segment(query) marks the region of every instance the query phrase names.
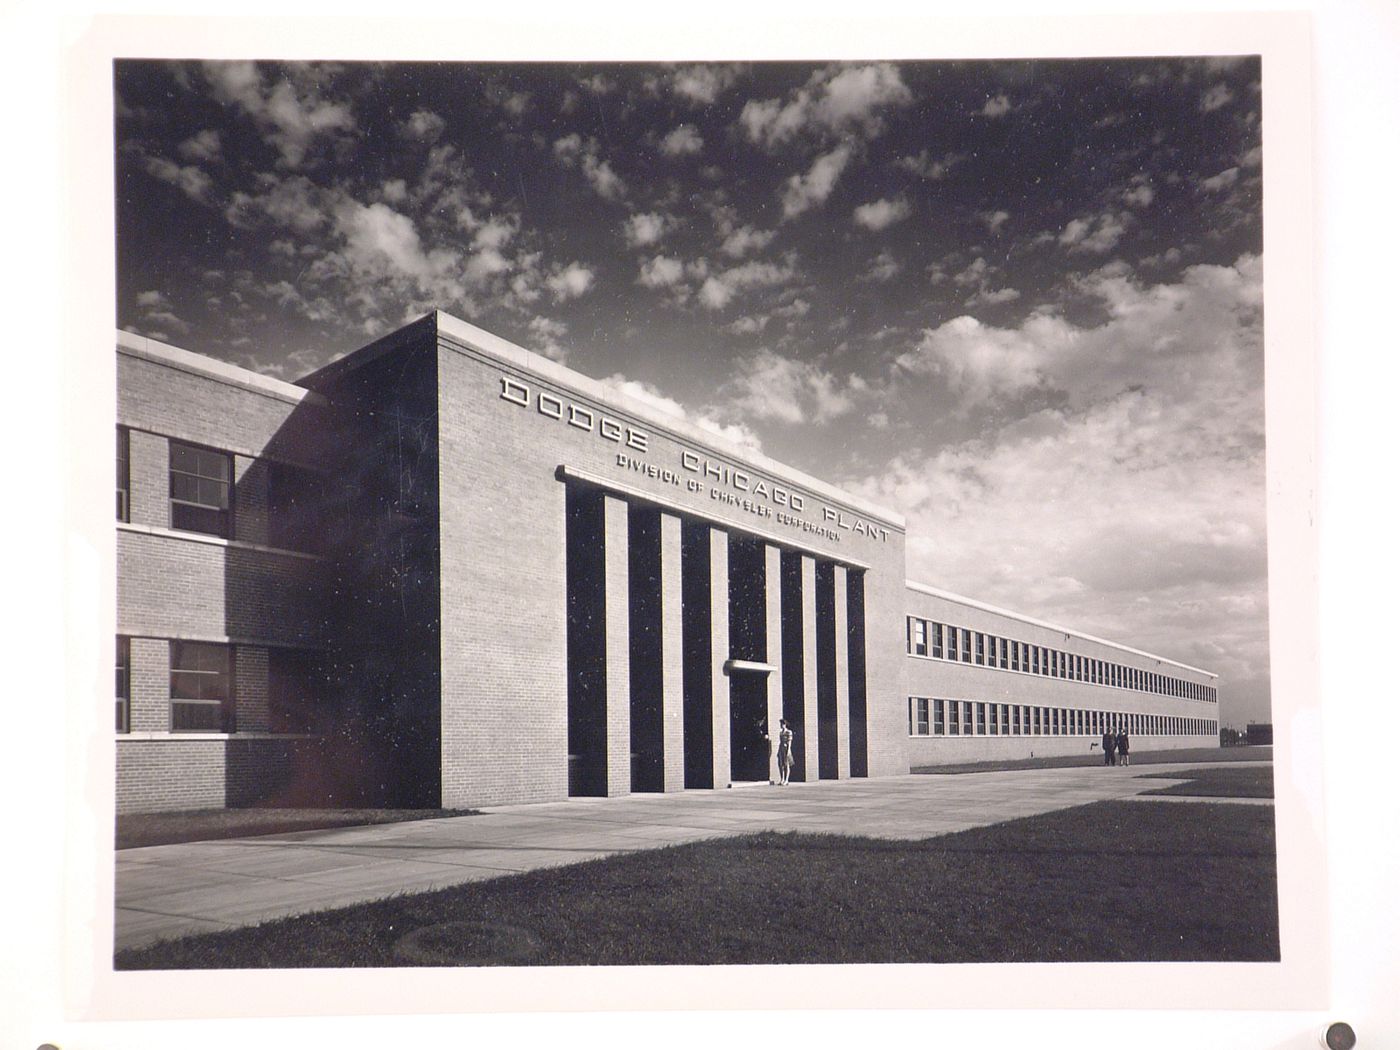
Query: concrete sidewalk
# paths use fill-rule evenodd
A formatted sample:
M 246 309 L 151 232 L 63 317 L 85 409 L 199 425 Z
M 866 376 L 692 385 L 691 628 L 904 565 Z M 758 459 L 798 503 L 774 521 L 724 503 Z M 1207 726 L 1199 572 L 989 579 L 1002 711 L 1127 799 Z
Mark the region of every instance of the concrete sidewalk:
M 492 808 L 476 816 L 128 849 L 116 852 L 115 946 L 118 950 L 176 936 L 244 926 L 271 919 L 632 851 L 767 830 L 838 833 L 896 839 L 921 839 L 1103 800 L 1130 798 L 1175 782 L 1142 777 L 1200 767 L 1188 763 L 1137 768 L 1084 767 L 943 775 L 921 775 L 623 797 Z

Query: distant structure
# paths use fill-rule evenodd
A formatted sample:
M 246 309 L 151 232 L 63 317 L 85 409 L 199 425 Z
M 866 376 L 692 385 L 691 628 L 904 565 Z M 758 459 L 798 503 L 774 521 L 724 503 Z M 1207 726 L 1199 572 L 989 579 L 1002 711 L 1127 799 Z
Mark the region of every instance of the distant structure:
M 436 312 L 292 384 L 127 333 L 118 333 L 116 740 L 117 804 L 122 811 L 319 802 L 454 807 L 718 787 L 774 779 L 776 723 L 784 717 L 795 731 L 794 781 L 896 775 L 925 764 L 1089 752 L 1108 728 L 1126 728 L 1137 751 L 1219 742 L 1215 674 L 906 580 L 904 521 L 894 513 L 763 457 L 454 318 Z
M 1249 745 L 1273 745 L 1273 728 L 1272 723 L 1256 723 L 1252 722 L 1247 724 L 1246 731 L 1246 740 Z

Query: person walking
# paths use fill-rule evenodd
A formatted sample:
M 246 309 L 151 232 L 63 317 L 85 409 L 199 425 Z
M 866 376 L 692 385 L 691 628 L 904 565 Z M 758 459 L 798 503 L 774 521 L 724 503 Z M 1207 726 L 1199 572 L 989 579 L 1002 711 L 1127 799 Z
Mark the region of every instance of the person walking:
M 1129 739 L 1126 730 L 1121 730 L 1118 735 L 1116 742 L 1118 754 L 1118 763 L 1121 767 L 1130 765 L 1130 752 Z
M 1115 757 L 1116 737 L 1111 728 L 1106 729 L 1102 737 L 1102 746 L 1104 757 L 1104 764 L 1112 767 L 1115 763 Z
M 794 733 L 785 719 L 780 719 L 780 730 L 778 736 L 778 749 L 777 756 L 779 775 L 778 785 L 788 785 L 793 761 L 793 747 Z

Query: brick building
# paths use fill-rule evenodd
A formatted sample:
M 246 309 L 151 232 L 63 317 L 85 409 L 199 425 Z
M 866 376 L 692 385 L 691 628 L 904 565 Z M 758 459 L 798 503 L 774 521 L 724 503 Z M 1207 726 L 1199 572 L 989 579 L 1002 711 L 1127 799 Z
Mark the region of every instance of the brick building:
M 887 775 L 932 762 L 1088 751 L 1106 726 L 1126 726 L 1139 750 L 1218 740 L 1213 674 L 905 581 L 904 524 L 898 515 L 768 459 L 441 313 L 431 315 L 291 385 L 130 334 L 118 333 L 117 531 L 117 803 L 120 811 L 323 802 L 454 807 L 730 785 L 771 779 L 775 760 L 765 730 L 784 716 L 796 730 L 794 780 Z

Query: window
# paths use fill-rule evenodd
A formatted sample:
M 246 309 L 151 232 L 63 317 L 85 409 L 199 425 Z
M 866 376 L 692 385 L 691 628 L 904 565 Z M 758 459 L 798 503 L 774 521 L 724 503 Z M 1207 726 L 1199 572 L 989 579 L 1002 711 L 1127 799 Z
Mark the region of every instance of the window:
M 940 699 L 931 700 L 932 708 L 932 734 L 940 736 L 945 735 L 944 701 Z
M 930 729 L 929 706 L 929 700 L 925 698 L 916 698 L 916 724 L 915 729 L 916 735 L 928 736 Z
M 122 636 L 116 636 L 115 680 L 116 732 L 125 733 L 130 732 L 130 638 Z
M 988 730 L 987 723 L 987 704 L 978 702 L 976 705 L 977 713 L 977 733 L 980 735 L 986 735 Z
M 968 629 L 964 628 L 960 630 L 961 638 L 961 661 L 967 663 L 972 663 L 972 632 Z
M 1008 654 L 1008 642 L 1006 638 L 999 638 L 999 667 L 1002 669 L 1008 669 L 1009 665 Z
M 942 625 L 938 623 L 930 623 L 930 656 L 937 658 L 943 658 Z
M 118 427 L 116 438 L 116 520 L 120 522 L 130 522 L 129 494 L 130 486 L 129 443 L 129 430 L 124 427 Z
M 979 665 L 984 665 L 986 661 L 986 636 L 981 633 L 977 633 L 976 638 L 976 654 L 975 663 Z
M 170 496 L 172 528 L 227 537 L 232 536 L 230 508 L 231 460 L 227 454 L 171 441 L 170 446 Z
M 947 701 L 948 709 L 948 731 L 949 735 L 961 735 L 961 729 L 960 710 L 962 702 L 954 700 Z
M 170 686 L 172 731 L 232 732 L 232 664 L 230 647 L 218 644 L 174 641 L 171 645 L 171 663 Z
M 909 621 L 910 633 L 910 651 L 913 655 L 928 656 L 927 631 L 927 623 L 920 619 L 911 617 Z
M 972 702 L 968 701 L 961 701 L 963 721 L 963 735 L 973 735 L 973 714 L 972 710 L 973 706 Z

